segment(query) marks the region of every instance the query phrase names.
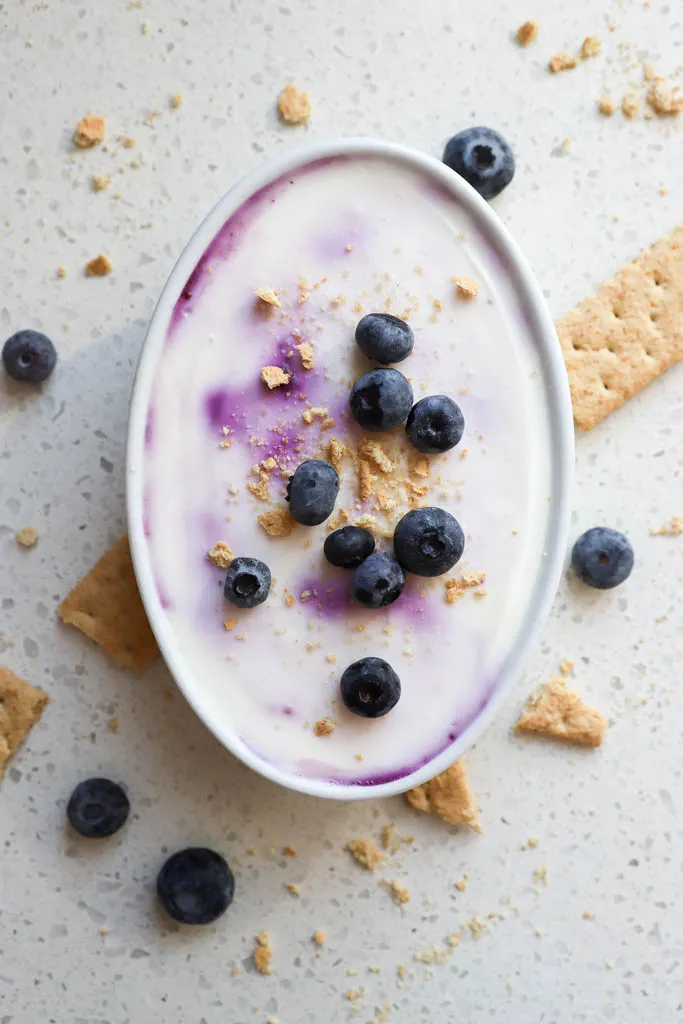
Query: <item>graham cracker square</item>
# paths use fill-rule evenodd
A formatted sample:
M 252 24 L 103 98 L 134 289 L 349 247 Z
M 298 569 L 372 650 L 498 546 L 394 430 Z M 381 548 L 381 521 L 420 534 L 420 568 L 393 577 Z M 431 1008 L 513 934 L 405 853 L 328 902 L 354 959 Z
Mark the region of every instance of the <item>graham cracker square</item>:
M 0 780 L 3 776 L 6 764 L 23 741 L 32 727 L 40 718 L 43 711 L 49 700 L 47 695 L 9 670 L 0 666 Z
M 76 627 L 102 647 L 115 663 L 138 674 L 149 667 L 160 654 L 139 594 L 130 553 L 128 537 L 124 536 L 104 555 L 58 607 L 58 614 L 63 621 Z
M 585 430 L 590 429 L 683 357 L 683 224 L 631 262 L 557 323 L 557 330 L 567 369 L 576 425 Z

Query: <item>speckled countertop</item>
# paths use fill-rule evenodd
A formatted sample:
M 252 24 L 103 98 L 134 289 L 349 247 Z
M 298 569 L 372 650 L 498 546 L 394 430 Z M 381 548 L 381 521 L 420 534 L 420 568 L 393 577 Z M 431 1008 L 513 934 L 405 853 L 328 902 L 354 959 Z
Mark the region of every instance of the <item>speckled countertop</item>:
M 316 0 L 194 1 L 0 0 L 0 265 L 0 334 L 31 325 L 52 334 L 62 359 L 51 383 L 36 395 L 0 381 L 0 652 L 2 663 L 47 690 L 53 701 L 0 788 L 0 1021 L 116 1024 L 149 1020 L 217 1024 L 333 1022 L 603 1022 L 675 1021 L 683 1012 L 681 721 L 683 538 L 650 537 L 650 529 L 683 512 L 683 367 L 673 371 L 579 442 L 573 531 L 604 521 L 628 532 L 638 563 L 630 582 L 611 594 L 588 593 L 565 578 L 542 637 L 513 698 L 470 756 L 470 775 L 479 795 L 485 834 L 460 833 L 410 810 L 401 799 L 363 804 L 324 803 L 283 791 L 241 767 L 201 726 L 160 664 L 140 680 L 114 668 L 80 634 L 57 627 L 55 606 L 98 555 L 124 531 L 124 429 L 132 377 L 149 315 L 174 260 L 200 218 L 235 179 L 266 156 L 304 140 L 361 133 L 397 139 L 438 154 L 447 136 L 471 123 L 490 123 L 512 140 L 518 159 L 517 179 L 495 205 L 534 266 L 553 313 L 559 315 L 628 258 L 680 220 L 683 203 L 683 119 L 602 118 L 595 107 L 602 94 L 642 93 L 642 58 L 677 79 L 683 30 L 675 3 L 480 0 L 476 5 L 432 0 L 332 5 Z M 164 854 L 192 841 L 224 851 L 237 875 L 238 895 L 226 918 L 203 930 L 175 929 L 154 910 L 153 881 Z M 575 662 L 575 685 L 610 718 L 603 749 L 586 752 L 510 736 L 516 710 L 533 685 L 555 673 L 563 656 Z M 126 782 L 135 811 L 124 833 L 95 848 L 64 831 L 64 803 L 75 782 L 97 771 Z M 387 822 L 415 838 L 377 876 L 361 870 L 343 849 L 352 836 L 374 837 Z M 310 90 L 314 117 L 306 129 L 285 128 L 275 118 L 274 99 L 289 79 Z M 545 68 L 550 54 L 577 47 L 590 32 L 603 38 L 603 55 L 552 77 Z M 73 125 L 90 110 L 108 118 L 107 148 L 73 154 Z M 441 963 L 418 960 L 474 916 L 488 925 L 477 941 L 469 934 Z M 274 974 L 262 978 L 249 965 L 254 936 L 263 928 L 272 936 Z M 528 16 L 541 22 L 539 42 L 522 51 L 511 35 Z M 107 279 L 85 279 L 83 265 L 104 250 L 115 266 Z M 384 876 L 409 887 L 411 901 L 399 909 L 378 883 Z M 13 533 L 29 523 L 41 530 L 37 548 L 20 550 Z M 90 191 L 91 174 L 112 174 L 107 191 Z M 327 934 L 321 950 L 310 939 L 315 928 Z M 115 141 L 119 135 L 137 139 L 132 150 Z

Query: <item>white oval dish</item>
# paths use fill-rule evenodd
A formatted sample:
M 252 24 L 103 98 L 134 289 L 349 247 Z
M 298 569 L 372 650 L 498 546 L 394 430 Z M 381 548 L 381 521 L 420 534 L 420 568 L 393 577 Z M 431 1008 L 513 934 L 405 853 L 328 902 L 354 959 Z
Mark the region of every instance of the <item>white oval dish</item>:
M 281 785 L 313 795 L 341 799 L 361 799 L 394 795 L 430 779 L 455 761 L 472 745 L 503 703 L 550 608 L 562 567 L 568 532 L 570 486 L 573 466 L 573 430 L 571 406 L 563 360 L 552 322 L 536 280 L 519 249 L 488 204 L 470 186 L 441 163 L 426 154 L 392 143 L 361 139 L 347 139 L 310 145 L 269 161 L 246 176 L 223 197 L 196 231 L 173 269 L 149 325 L 134 384 L 129 421 L 127 460 L 127 509 L 131 549 L 140 591 L 151 625 L 170 671 L 190 705 L 223 745 L 253 769 Z M 544 523 L 545 537 L 535 574 L 523 588 L 524 615 L 484 705 L 450 744 L 417 768 L 390 777 L 348 782 L 302 774 L 279 767 L 256 752 L 231 726 L 229 706 L 217 713 L 216 699 L 185 655 L 160 597 L 145 533 L 143 475 L 148 414 L 155 375 L 175 308 L 195 268 L 230 217 L 260 191 L 282 178 L 315 163 L 343 157 L 385 158 L 416 172 L 467 212 L 501 263 L 534 344 L 542 384 L 543 420 L 547 425 L 548 489 L 543 501 L 551 503 Z

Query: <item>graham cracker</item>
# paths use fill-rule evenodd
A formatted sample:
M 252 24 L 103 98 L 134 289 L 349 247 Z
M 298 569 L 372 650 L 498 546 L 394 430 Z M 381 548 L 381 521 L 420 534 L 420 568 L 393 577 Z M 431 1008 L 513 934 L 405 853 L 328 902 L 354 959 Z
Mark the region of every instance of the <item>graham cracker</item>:
M 603 716 L 596 710 L 586 705 L 579 695 L 567 688 L 566 682 L 562 679 L 552 679 L 537 692 L 530 697 L 515 727 L 517 731 L 539 734 L 564 740 L 578 745 L 596 747 L 600 746 L 604 739 L 607 723 Z
M 115 663 L 138 674 L 149 667 L 160 654 L 147 619 L 137 586 L 130 553 L 128 537 L 124 536 L 104 555 L 58 607 L 58 614 L 63 621 L 76 627 L 102 647 Z
M 589 430 L 662 373 L 683 358 L 683 224 L 631 262 L 563 318 L 556 326 L 568 373 L 576 426 Z
M 0 666 L 0 780 L 3 776 L 6 764 L 23 741 L 32 727 L 40 718 L 43 711 L 49 700 L 47 695 L 9 670 Z
M 408 791 L 405 795 L 409 804 L 416 809 L 435 815 L 454 825 L 465 824 L 477 832 L 481 831 L 476 795 L 469 782 L 465 758 L 461 758 L 433 779 Z

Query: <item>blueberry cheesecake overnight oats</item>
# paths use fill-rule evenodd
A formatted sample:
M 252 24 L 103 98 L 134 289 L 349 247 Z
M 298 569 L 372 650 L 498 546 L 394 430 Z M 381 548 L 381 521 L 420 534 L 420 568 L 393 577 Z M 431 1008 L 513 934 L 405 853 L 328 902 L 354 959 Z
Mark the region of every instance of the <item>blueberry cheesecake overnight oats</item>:
M 478 220 L 432 178 L 392 157 L 375 155 L 321 159 L 279 179 L 252 197 L 228 220 L 194 270 L 177 301 L 155 373 L 147 416 L 143 478 L 145 537 L 158 595 L 183 659 L 202 684 L 214 719 L 221 720 L 261 760 L 292 776 L 369 785 L 406 776 L 452 743 L 487 705 L 521 625 L 541 562 L 550 508 L 546 403 L 532 328 L 509 270 Z

